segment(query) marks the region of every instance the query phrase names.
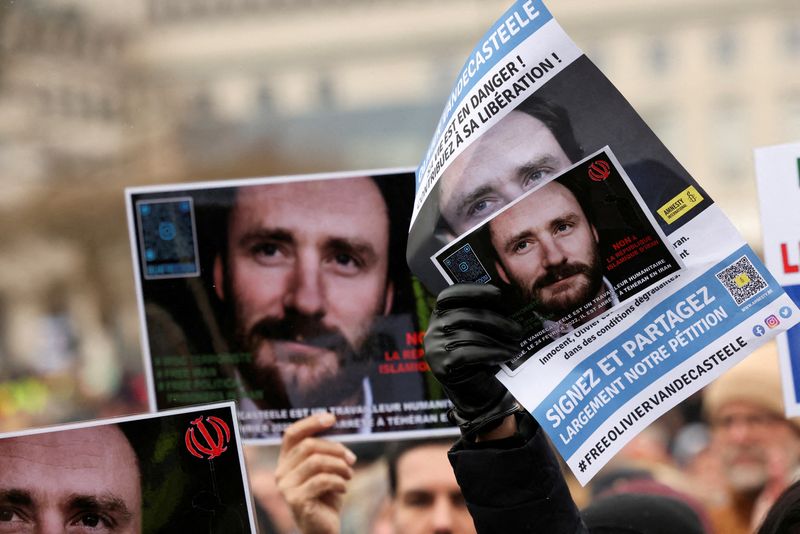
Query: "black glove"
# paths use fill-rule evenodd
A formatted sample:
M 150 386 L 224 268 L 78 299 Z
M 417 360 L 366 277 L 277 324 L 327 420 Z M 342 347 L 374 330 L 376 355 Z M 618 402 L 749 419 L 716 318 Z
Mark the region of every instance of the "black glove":
M 505 417 L 520 410 L 519 404 L 508 391 L 495 377 L 499 364 L 509 360 L 520 352 L 519 340 L 522 335 L 522 326 L 503 315 L 505 306 L 499 288 L 490 285 L 472 284 L 457 284 L 443 290 L 438 297 L 425 338 L 425 356 L 433 373 L 443 387 L 454 406 L 449 415 L 452 421 L 458 425 L 466 438 L 489 431 L 499 425 Z

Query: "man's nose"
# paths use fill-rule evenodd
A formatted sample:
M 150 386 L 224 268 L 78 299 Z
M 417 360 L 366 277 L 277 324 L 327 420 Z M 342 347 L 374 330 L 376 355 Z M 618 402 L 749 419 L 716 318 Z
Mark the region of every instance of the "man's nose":
M 36 519 L 36 527 L 33 532 L 36 534 L 63 534 L 65 531 L 64 522 L 64 518 L 55 510 L 46 509 L 41 511 L 40 515 Z
M 732 421 L 728 429 L 728 439 L 734 443 L 743 444 L 752 442 L 759 432 L 750 421 L 745 418 L 737 418 Z
M 315 257 L 301 256 L 296 264 L 291 285 L 285 299 L 285 306 L 306 315 L 316 315 L 324 312 L 324 303 L 321 272 L 319 263 Z
M 451 502 L 445 498 L 438 498 L 434 504 L 432 511 L 432 534 L 451 534 L 453 530 L 454 518 L 455 511 Z
M 548 236 L 540 240 L 540 244 L 542 251 L 542 261 L 545 266 L 552 266 L 561 264 L 566 260 L 566 256 L 558 240 L 552 236 Z

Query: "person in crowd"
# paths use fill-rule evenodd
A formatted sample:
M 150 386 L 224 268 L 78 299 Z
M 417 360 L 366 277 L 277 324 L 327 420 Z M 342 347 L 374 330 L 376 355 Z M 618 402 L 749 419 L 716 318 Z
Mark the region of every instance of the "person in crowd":
M 757 529 L 756 534 L 793 534 L 800 531 L 800 481 L 796 481 L 787 488 L 777 499 L 768 511 L 763 521 Z
M 296 523 L 303 534 L 339 534 L 341 527 L 342 505 L 348 482 L 352 477 L 356 457 L 345 445 L 318 437 L 319 433 L 329 430 L 335 424 L 335 417 L 327 412 L 299 420 L 287 429 L 283 438 L 276 473 L 278 487 L 292 510 Z M 453 440 L 416 440 L 403 443 L 390 449 L 388 460 L 391 523 L 396 534 L 475 534 L 475 528 L 447 459 L 447 452 Z
M 751 532 L 777 497 L 800 473 L 800 427 L 797 420 L 785 418 L 781 383 L 775 342 L 771 342 L 757 350 L 706 388 L 703 399 L 703 407 L 712 428 L 711 450 L 721 463 L 727 500 L 722 504 L 709 510 L 717 531 L 733 534 Z
M 121 430 L 115 424 L 16 437 L 0 440 L 0 533 L 20 533 L 52 534 L 99 532 L 111 534 L 139 534 L 142 530 L 142 502 L 140 469 L 135 451 Z

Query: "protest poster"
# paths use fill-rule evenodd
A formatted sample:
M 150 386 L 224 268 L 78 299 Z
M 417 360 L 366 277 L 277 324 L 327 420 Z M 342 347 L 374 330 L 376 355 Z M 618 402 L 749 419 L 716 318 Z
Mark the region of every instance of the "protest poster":
M 765 263 L 784 290 L 796 304 L 800 305 L 800 211 L 800 142 L 757 148 L 754 152 L 761 217 Z M 784 401 L 787 416 L 794 417 L 800 416 L 800 326 L 795 326 L 777 337 L 783 385 Z
M 133 532 L 151 534 L 178 532 L 206 532 L 210 534 L 257 533 L 233 402 L 228 402 L 162 412 L 0 434 L 0 505 L 3 511 L 2 532 L 39 532 L 44 518 L 64 526 L 64 532 Z
M 428 295 L 411 275 L 404 260 L 414 189 L 414 173 L 407 169 L 204 182 L 127 189 L 127 202 L 130 233 L 152 410 L 223 400 L 236 400 L 243 439 L 275 444 L 290 423 L 320 410 L 337 414 L 337 424 L 330 437 L 342 440 L 366 440 L 456 433 L 446 416 L 450 405 L 423 358 L 422 338 L 429 312 Z
M 798 322 L 798 309 L 710 197 L 665 147 L 615 87 L 575 45 L 540 0 L 519 0 L 490 28 L 471 53 L 455 83 L 426 154 L 417 171 L 417 187 L 407 257 L 412 270 L 432 293 L 437 293 L 459 277 L 443 263 L 449 258 L 475 276 L 471 279 L 495 284 L 521 302 L 546 320 L 524 321 L 529 330 L 517 357 L 497 373 L 498 378 L 543 427 L 579 481 L 584 485 L 621 447 L 656 418 L 730 368 L 763 342 Z M 526 288 L 507 272 L 495 250 L 458 249 L 465 235 L 485 233 L 494 220 L 484 223 L 529 190 L 532 198 L 556 182 L 546 183 L 561 174 L 589 173 L 592 157 L 603 150 L 628 188 L 591 201 L 606 204 L 594 220 L 595 241 L 602 247 L 604 290 L 584 292 L 592 281 L 575 252 L 564 253 L 558 270 L 536 261 L 525 269 L 544 272 Z M 653 257 L 641 256 L 647 266 L 635 269 L 635 258 L 625 259 L 642 231 L 652 235 Z M 606 296 L 629 267 L 634 280 L 622 299 L 598 306 L 590 301 Z M 559 305 L 537 311 L 556 291 L 561 293 Z M 637 223 L 623 220 L 640 209 L 644 217 Z M 491 242 L 491 233 L 477 242 Z M 578 202 L 570 191 L 565 198 Z M 616 205 L 616 194 L 626 203 Z
M 482 223 L 440 250 L 432 259 L 448 283 L 487 283 L 494 280 L 505 288 L 513 318 L 529 333 L 522 341 L 519 355 L 504 364 L 511 374 L 540 349 L 603 314 L 618 309 L 633 296 L 663 280 L 669 279 L 681 269 L 681 262 L 611 151 L 606 148 L 591 155 L 562 173 L 540 183 Z M 585 276 L 587 281 L 579 296 L 565 304 L 551 288 L 575 275 Z M 566 359 L 583 350 L 583 345 L 559 345 Z M 580 264 L 577 268 L 563 267 L 564 254 L 573 254 Z M 544 362 L 554 355 L 549 353 L 541 357 Z M 541 276 L 544 283 L 534 283 Z

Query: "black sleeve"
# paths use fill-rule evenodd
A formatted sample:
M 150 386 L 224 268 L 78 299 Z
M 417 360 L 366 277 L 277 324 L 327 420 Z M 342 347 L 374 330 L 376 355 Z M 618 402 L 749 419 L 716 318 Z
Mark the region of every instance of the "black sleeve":
M 451 449 L 448 456 L 479 534 L 538 533 L 581 534 L 587 532 L 555 458 L 540 427 L 528 414 L 518 415 L 518 431 L 516 435 L 502 440 L 480 443 L 472 443 L 462 438 Z

